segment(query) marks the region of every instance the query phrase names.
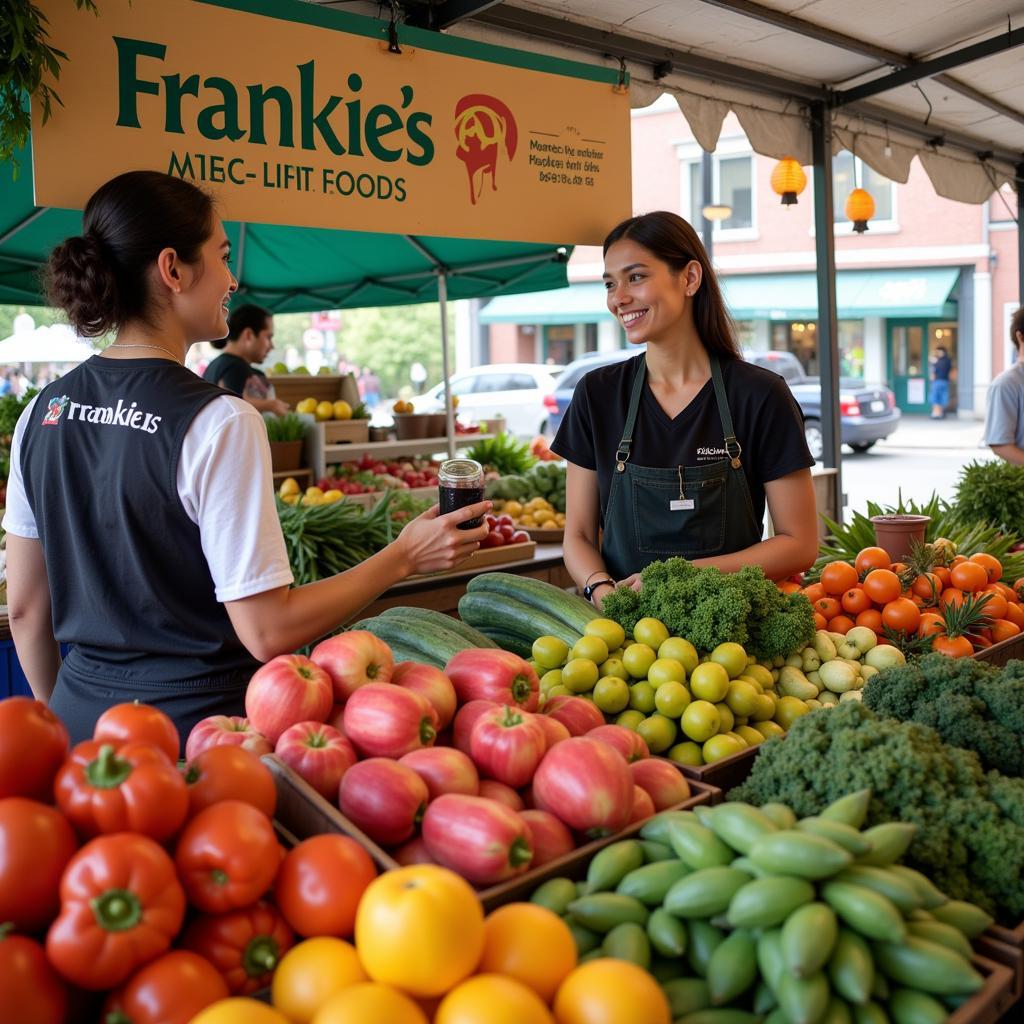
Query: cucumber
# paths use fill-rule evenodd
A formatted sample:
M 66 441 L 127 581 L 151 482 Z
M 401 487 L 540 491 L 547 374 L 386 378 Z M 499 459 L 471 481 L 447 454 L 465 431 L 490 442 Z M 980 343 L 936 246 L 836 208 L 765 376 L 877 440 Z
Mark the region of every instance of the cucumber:
M 645 925 L 649 916 L 649 911 L 640 901 L 624 895 L 613 893 L 595 893 L 574 900 L 569 906 L 568 910 L 573 919 L 587 928 L 605 934 L 618 924 L 629 922 Z
M 531 895 L 530 902 L 544 907 L 561 916 L 567 912 L 569 904 L 576 898 L 576 891 L 575 884 L 567 878 L 553 878 L 540 885 Z
M 435 625 L 461 636 L 469 647 L 494 647 L 493 643 L 489 643 L 484 635 L 456 617 L 430 609 L 411 606 L 395 606 L 382 611 L 380 618 L 397 618 L 409 621 L 421 621 L 428 625 Z
M 835 881 L 827 883 L 822 889 L 821 896 L 836 913 L 843 922 L 867 938 L 887 942 L 898 943 L 906 934 L 906 927 L 901 914 L 894 904 L 884 896 L 859 884 Z
M 640 836 L 642 840 L 650 840 L 670 847 L 669 832 L 669 825 L 674 822 L 697 822 L 695 814 L 690 811 L 664 811 L 647 820 L 640 829 Z
M 778 826 L 757 808 L 746 804 L 736 803 L 723 803 L 711 809 L 708 820 L 703 822 L 721 839 L 740 854 L 748 854 L 754 843 L 764 835 L 779 831 Z
M 831 995 L 829 984 L 824 974 L 819 972 L 806 978 L 799 978 L 784 969 L 776 986 L 779 1005 L 792 1024 L 817 1024 L 824 1016 L 827 1010 Z
M 948 1018 L 947 1008 L 933 997 L 921 992 L 903 988 L 893 990 L 888 1003 L 889 1014 L 894 1024 L 940 1024 Z
M 466 647 L 461 640 L 455 640 L 453 635 L 446 638 L 434 634 L 418 625 L 404 623 L 395 618 L 378 617 L 359 621 L 353 628 L 364 629 L 372 633 L 389 646 L 396 661 L 410 660 L 433 665 L 443 669 L 452 656 Z
M 587 873 L 587 893 L 593 893 L 614 890 L 625 877 L 643 865 L 643 850 L 637 840 L 622 840 L 600 850 L 591 860 Z M 639 898 L 639 894 L 627 893 L 630 895 Z
M 709 960 L 706 977 L 714 1006 L 722 1006 L 731 1002 L 749 989 L 754 983 L 757 977 L 756 944 L 751 933 L 738 928 L 715 949 Z
M 838 925 L 834 911 L 824 903 L 812 902 L 797 909 L 787 918 L 782 929 L 782 949 L 787 969 L 797 977 L 806 978 L 818 972 L 826 965 L 832 954 L 838 937 Z
M 863 837 L 871 843 L 871 850 L 857 859 L 859 863 L 878 866 L 889 866 L 903 857 L 917 833 L 917 826 L 911 823 L 901 822 L 887 822 L 862 832 Z
M 659 907 L 653 911 L 647 923 L 647 934 L 654 949 L 663 956 L 676 958 L 680 957 L 686 952 L 687 942 L 687 932 L 684 923 Z
M 827 970 L 832 986 L 837 994 L 849 1003 L 859 1005 L 867 1003 L 873 992 L 875 980 L 875 964 L 870 948 L 863 938 L 855 932 L 846 928 L 840 928 L 836 944 L 829 962 Z
M 640 843 L 644 853 L 645 861 L 649 864 L 675 859 L 675 855 L 671 848 L 667 844 L 652 840 L 641 839 Z
M 874 947 L 875 960 L 880 970 L 892 981 L 904 986 L 933 995 L 945 996 L 968 995 L 983 987 L 983 978 L 964 957 L 943 946 L 911 935 L 906 937 L 902 943 L 877 942 Z
M 532 645 L 523 638 L 494 627 L 484 626 L 481 631 L 495 646 L 503 650 L 509 651 L 527 660 L 532 656 Z
M 799 820 L 795 826 L 797 830 L 821 836 L 830 840 L 845 849 L 855 857 L 869 852 L 872 844 L 867 840 L 854 828 L 838 821 L 813 816 Z
M 773 802 L 763 805 L 760 809 L 766 816 L 776 824 L 779 829 L 791 829 L 795 826 L 797 819 L 795 813 L 786 805 L 779 803 Z
M 922 899 L 914 886 L 889 868 L 884 868 L 858 864 L 853 864 L 837 876 L 837 881 L 859 884 L 876 891 L 890 900 L 905 915 L 922 908 Z
M 936 920 L 956 927 L 969 939 L 975 938 L 993 924 L 993 918 L 980 908 L 968 902 L 957 900 L 950 900 L 949 902 L 934 908 L 929 912 Z
M 649 906 L 660 906 L 671 887 L 682 878 L 690 873 L 690 869 L 679 860 L 671 859 L 644 865 L 630 871 L 618 883 L 616 891 L 622 894 L 634 897 Z
M 665 995 L 669 1002 L 672 1019 L 677 1020 L 695 1012 L 711 1007 L 711 1000 L 707 982 L 700 978 L 677 978 L 667 982 L 662 986 Z
M 815 892 L 813 885 L 805 879 L 782 876 L 773 876 L 749 882 L 737 891 L 729 905 L 727 916 L 731 926 L 739 928 L 769 928 L 781 924 L 798 908 L 814 900 Z
M 685 918 L 708 918 L 725 912 L 736 892 L 750 881 L 750 875 L 730 867 L 717 866 L 696 871 L 676 882 L 665 896 L 664 909 L 677 916 Z
M 466 589 L 470 592 L 487 591 L 512 598 L 537 609 L 557 619 L 576 632 L 577 638 L 582 635 L 588 622 L 601 617 L 593 605 L 583 599 L 544 581 L 506 573 L 482 573 L 469 581 Z
M 780 979 L 785 970 L 785 963 L 782 950 L 780 929 L 769 929 L 761 932 L 756 945 L 756 959 L 759 971 L 772 993 L 777 996 L 777 990 Z
M 831 877 L 852 862 L 852 856 L 835 842 L 818 835 L 792 830 L 784 830 L 762 836 L 753 846 L 749 854 L 751 860 L 766 871 L 817 880 Z
M 524 603 L 512 597 L 490 591 L 477 590 L 468 592 L 459 600 L 458 608 L 461 619 L 478 629 L 490 626 L 519 637 L 532 647 L 533 641 L 540 636 L 549 635 L 557 637 L 572 647 L 580 638 L 580 633 L 541 609 Z
M 624 922 L 611 929 L 605 936 L 602 947 L 606 955 L 612 958 L 631 962 L 647 971 L 651 966 L 651 945 L 644 927 L 634 922 Z

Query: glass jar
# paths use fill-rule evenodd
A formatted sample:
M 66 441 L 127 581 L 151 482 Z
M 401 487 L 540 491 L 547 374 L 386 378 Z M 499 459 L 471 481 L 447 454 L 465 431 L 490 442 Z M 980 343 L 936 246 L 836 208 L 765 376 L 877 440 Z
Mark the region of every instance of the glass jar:
M 475 460 L 464 458 L 446 460 L 440 467 L 438 475 L 440 513 L 443 515 L 464 507 L 484 501 L 484 471 L 480 463 Z M 478 517 L 459 524 L 457 528 L 467 530 L 480 526 L 481 519 Z

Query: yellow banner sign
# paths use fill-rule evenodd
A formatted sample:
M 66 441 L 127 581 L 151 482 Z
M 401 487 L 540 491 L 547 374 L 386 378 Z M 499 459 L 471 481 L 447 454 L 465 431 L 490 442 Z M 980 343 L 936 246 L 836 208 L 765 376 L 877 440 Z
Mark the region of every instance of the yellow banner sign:
M 37 105 L 33 112 L 33 156 L 37 205 L 80 209 L 99 184 L 128 169 L 154 168 L 201 183 L 217 195 L 224 219 L 351 230 L 533 242 L 599 244 L 610 227 L 630 213 L 629 101 L 606 71 L 399 27 L 398 53 L 389 50 L 387 24 L 298 3 L 212 0 L 102 0 L 99 16 L 77 10 L 68 0 L 36 0 L 48 18 L 52 44 L 69 55 L 56 86 L 63 103 L 44 126 Z

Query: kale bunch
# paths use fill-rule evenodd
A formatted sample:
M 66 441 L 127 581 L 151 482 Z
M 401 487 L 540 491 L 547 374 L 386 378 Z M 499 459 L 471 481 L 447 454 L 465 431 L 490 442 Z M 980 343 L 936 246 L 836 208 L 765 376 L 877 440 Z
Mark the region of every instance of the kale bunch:
M 933 728 L 879 717 L 859 702 L 853 701 L 799 718 L 784 740 L 771 740 L 764 745 L 745 784 L 731 791 L 728 798 L 760 805 L 774 801 L 786 803 L 801 817 L 820 813 L 831 801 L 867 786 L 873 791 L 866 826 L 889 821 L 908 821 L 920 828 L 907 856 L 908 863 L 925 873 L 951 898 L 973 901 L 1005 923 L 1016 924 L 1024 913 L 1024 781 L 994 772 L 984 773 L 975 753 L 943 744 Z
M 671 558 L 665 561 L 651 563 L 641 573 L 643 587 L 639 592 L 625 588 L 618 589 L 603 600 L 602 611 L 630 632 L 640 618 L 652 617 L 663 622 L 672 635 L 686 638 L 700 651 L 710 651 L 721 643 L 731 641 L 743 645 L 747 652 L 760 660 L 787 656 L 811 642 L 815 632 L 811 604 L 800 594 L 782 594 L 759 566 L 747 566 L 735 573 L 724 573 L 716 568 L 699 568 L 681 558 Z
M 945 743 L 976 752 L 983 768 L 1016 777 L 1024 776 L 1024 662 L 1013 662 L 1004 670 L 970 658 L 956 659 L 932 653 L 916 663 L 887 669 L 869 681 L 863 692 L 863 703 L 881 715 L 928 726 L 935 729 Z

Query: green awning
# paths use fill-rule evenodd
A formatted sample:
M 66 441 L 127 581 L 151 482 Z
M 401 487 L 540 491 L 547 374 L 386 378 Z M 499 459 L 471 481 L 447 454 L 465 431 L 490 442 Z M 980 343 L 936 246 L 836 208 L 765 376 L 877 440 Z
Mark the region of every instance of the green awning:
M 840 270 L 837 274 L 837 305 L 839 318 L 855 319 L 867 316 L 956 318 L 956 304 L 950 297 L 959 280 L 960 268 L 954 267 L 869 270 Z M 730 311 L 735 320 L 814 320 L 817 316 L 817 284 L 814 272 L 722 276 L 720 280 Z M 497 297 L 481 311 L 480 320 L 482 324 L 507 323 L 549 325 L 599 322 L 610 316 L 606 306 L 604 283 L 598 282 L 574 283 L 567 288 Z

